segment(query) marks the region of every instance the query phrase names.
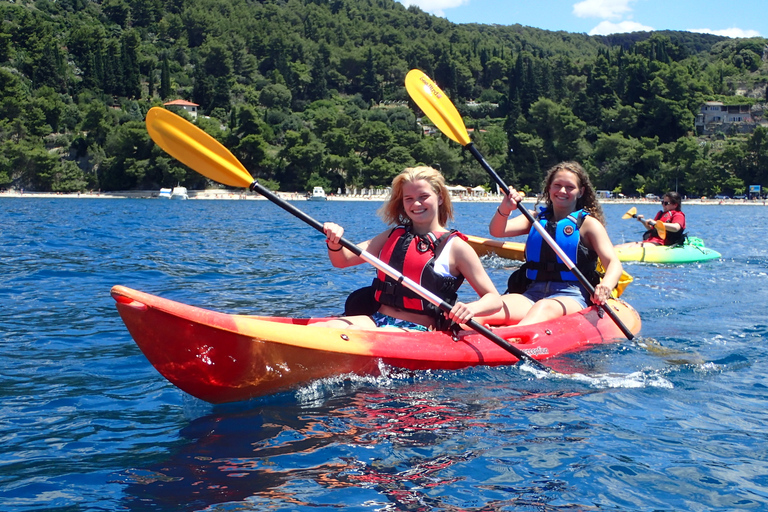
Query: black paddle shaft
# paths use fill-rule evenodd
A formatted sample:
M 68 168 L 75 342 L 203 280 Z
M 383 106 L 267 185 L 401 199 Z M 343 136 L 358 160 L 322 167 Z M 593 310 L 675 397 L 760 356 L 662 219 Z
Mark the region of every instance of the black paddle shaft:
M 371 254 L 363 250 L 352 242 L 342 237 L 339 242 L 342 246 L 351 251 L 408 288 L 433 303 L 446 313 L 451 311 L 452 306 L 434 294 L 423 288 Z M 469 319 L 467 325 L 519 359 L 524 360 L 545 371 L 552 371 L 552 370 L 525 352 L 513 345 L 473 319 Z M 283 209 L 306 223 L 323 234 L 323 224 L 276 195 L 271 191 L 255 181 L 250 185 L 249 190 L 255 191 Z
M 566 256 L 547 232 L 537 223 L 531 214 L 526 208 L 522 206 L 518 208 L 525 217 L 541 234 L 545 240 L 558 254 L 588 292 L 593 295 L 595 291 L 593 286 L 573 263 Z M 485 159 L 472 142 L 464 146 L 478 161 L 481 165 L 500 187 L 504 191 L 505 195 L 509 195 L 509 189 L 505 183 Z M 630 340 L 634 339 L 634 334 L 628 329 L 607 303 L 603 303 L 601 307 L 613 320 L 626 337 Z

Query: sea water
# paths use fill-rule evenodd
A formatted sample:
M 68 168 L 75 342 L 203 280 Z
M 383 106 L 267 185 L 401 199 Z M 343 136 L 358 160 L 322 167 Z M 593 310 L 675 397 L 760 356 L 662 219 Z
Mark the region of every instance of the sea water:
M 353 511 L 504 510 L 527 511 L 700 511 L 765 510 L 768 506 L 768 403 L 766 387 L 768 269 L 767 206 L 684 205 L 691 233 L 724 256 L 718 261 L 680 265 L 624 264 L 634 280 L 622 296 L 642 315 L 642 333 L 632 341 L 622 340 L 548 362 L 570 371 L 552 377 L 523 366 L 477 367 L 459 371 L 407 372 L 389 367 L 379 379 L 342 377 L 243 403 L 214 406 L 185 395 L 157 373 L 135 345 L 119 317 L 108 291 L 116 283 L 197 306 L 228 312 L 286 316 L 326 316 L 340 313 L 347 293 L 370 282 L 374 271 L 366 265 L 338 271 L 329 264 L 322 234 L 266 201 L 192 201 L 2 198 L 0 208 L 0 510 L 114 511 L 347 510 Z M 363 241 L 386 227 L 375 215 L 379 202 L 294 203 L 317 220 L 342 223 L 350 240 Z M 457 203 L 455 228 L 487 238 L 487 225 L 497 206 L 492 203 Z M 620 220 L 629 205 L 605 204 L 609 233 L 615 244 L 639 239 L 642 228 L 635 220 Z M 484 257 L 484 264 L 500 290 L 518 262 Z M 660 205 L 644 203 L 637 211 L 650 218 Z

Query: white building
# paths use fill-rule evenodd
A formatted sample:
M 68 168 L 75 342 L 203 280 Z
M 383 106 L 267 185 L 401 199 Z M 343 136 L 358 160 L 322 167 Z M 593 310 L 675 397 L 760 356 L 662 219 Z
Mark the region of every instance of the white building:
M 751 109 L 750 105 L 725 105 L 721 102 L 717 101 L 710 101 L 704 103 L 700 108 L 700 113 L 696 116 L 695 125 L 698 134 L 710 135 L 719 131 L 726 132 L 732 129 L 742 133 L 748 133 L 753 131 L 756 125 L 751 113 Z
M 163 104 L 166 107 L 173 107 L 171 110 L 178 108 L 190 114 L 193 119 L 196 119 L 199 105 L 185 100 L 177 99 Z

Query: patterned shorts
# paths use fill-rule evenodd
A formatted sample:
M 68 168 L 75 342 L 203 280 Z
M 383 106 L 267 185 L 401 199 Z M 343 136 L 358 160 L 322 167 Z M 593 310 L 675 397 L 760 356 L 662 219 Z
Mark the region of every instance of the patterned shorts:
M 412 322 L 395 318 L 378 312 L 376 312 L 371 316 L 377 327 L 394 327 L 423 332 L 429 331 L 428 327 Z

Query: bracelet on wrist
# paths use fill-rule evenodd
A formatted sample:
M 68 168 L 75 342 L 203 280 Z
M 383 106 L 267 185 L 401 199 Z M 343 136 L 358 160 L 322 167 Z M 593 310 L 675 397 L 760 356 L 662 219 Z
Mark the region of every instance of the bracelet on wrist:
M 327 242 L 326 245 L 327 247 L 330 252 L 338 252 L 342 250 L 343 248 L 344 247 L 340 245 L 339 247 L 335 249 L 331 248 L 329 244 Z
M 503 214 L 497 206 L 497 212 L 500 216 L 505 217 L 510 217 L 508 216 L 512 213 L 510 212 L 506 214 Z

